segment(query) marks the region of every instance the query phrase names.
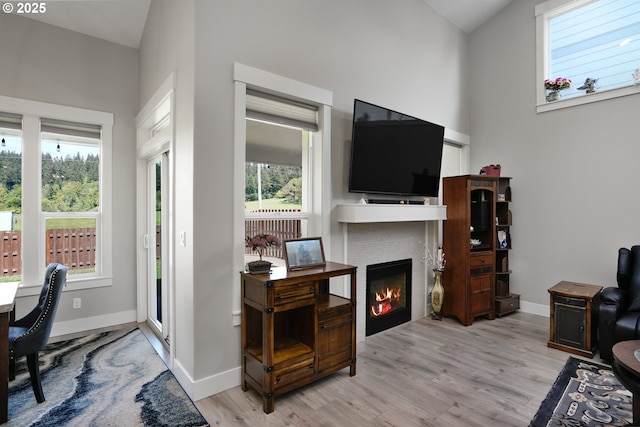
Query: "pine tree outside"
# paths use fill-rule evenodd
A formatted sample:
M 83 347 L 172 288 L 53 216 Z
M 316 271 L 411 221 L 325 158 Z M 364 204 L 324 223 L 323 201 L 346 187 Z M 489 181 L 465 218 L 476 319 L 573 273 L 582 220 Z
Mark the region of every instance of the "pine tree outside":
M 43 139 L 42 144 L 42 174 L 41 207 L 43 212 L 70 213 L 65 217 L 53 217 L 46 220 L 47 234 L 52 230 L 93 230 L 88 233 L 95 235 L 96 221 L 95 216 L 82 216 L 82 212 L 93 213 L 98 212 L 99 200 L 99 140 L 92 140 L 88 142 L 49 140 Z M 0 149 L 0 212 L 5 212 L 11 219 L 10 224 L 3 224 L 4 233 L 11 233 L 19 238 L 24 225 L 22 221 L 22 144 L 20 132 L 3 129 L 2 142 Z M 21 247 L 10 247 L 14 260 L 8 265 L 3 265 L 0 281 L 21 281 L 21 274 L 14 273 L 21 271 Z M 69 271 L 71 275 L 96 271 L 93 262 L 86 268 L 78 267 Z M 95 253 L 95 248 L 82 248 Z

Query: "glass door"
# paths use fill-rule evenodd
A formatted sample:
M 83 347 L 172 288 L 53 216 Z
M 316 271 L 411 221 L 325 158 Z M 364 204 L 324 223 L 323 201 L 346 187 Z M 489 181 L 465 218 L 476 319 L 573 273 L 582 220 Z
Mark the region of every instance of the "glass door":
M 169 321 L 168 314 L 169 297 L 167 228 L 167 209 L 168 195 L 167 178 L 168 153 L 166 152 L 152 159 L 147 163 L 148 177 L 148 196 L 147 200 L 148 226 L 146 237 L 147 246 L 148 290 L 149 300 L 148 315 L 148 322 L 160 337 L 168 342 Z

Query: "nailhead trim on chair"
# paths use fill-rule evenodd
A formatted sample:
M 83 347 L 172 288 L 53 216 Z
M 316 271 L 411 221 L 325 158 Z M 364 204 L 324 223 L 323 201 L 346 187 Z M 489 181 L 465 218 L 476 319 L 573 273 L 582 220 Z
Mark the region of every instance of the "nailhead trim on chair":
M 52 289 L 55 291 L 55 277 L 59 270 L 57 267 L 52 274 L 50 278 L 49 284 L 50 288 L 46 295 L 48 295 L 45 308 L 42 314 L 38 317 L 38 321 L 28 330 L 23 334 L 16 338 L 17 339 L 21 338 L 33 333 L 44 320 L 47 316 L 51 307 L 52 299 L 51 295 L 53 294 Z

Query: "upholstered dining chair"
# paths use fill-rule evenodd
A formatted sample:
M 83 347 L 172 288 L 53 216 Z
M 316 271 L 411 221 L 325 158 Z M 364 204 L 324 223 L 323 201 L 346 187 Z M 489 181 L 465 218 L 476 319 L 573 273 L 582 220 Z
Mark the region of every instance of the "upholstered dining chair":
M 43 285 L 37 305 L 25 316 L 11 323 L 9 327 L 9 380 L 15 379 L 15 361 L 17 357 L 26 356 L 31 383 L 37 402 L 42 403 L 45 399 L 41 383 L 38 357 L 39 351 L 43 349 L 47 343 L 53 325 L 58 303 L 61 297 L 62 289 L 66 282 L 67 267 L 57 263 L 50 263 L 46 270 Z

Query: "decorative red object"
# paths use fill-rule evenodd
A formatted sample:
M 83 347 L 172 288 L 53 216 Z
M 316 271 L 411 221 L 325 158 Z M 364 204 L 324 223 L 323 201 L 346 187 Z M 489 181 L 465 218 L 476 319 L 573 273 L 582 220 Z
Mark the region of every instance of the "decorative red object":
M 498 165 L 491 165 L 482 167 L 480 173 L 482 175 L 493 176 L 495 176 L 499 177 L 501 173 L 501 167 L 498 163 Z

